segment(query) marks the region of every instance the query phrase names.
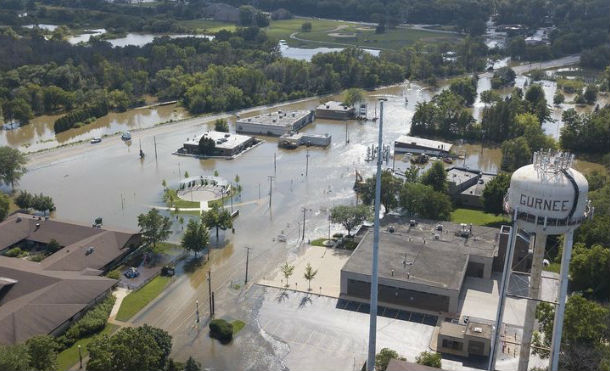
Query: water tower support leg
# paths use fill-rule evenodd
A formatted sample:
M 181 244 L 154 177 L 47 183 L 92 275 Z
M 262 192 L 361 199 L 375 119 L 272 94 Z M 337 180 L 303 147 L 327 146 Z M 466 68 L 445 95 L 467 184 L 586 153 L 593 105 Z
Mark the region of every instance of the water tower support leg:
M 567 291 L 569 267 L 569 263 L 571 259 L 573 240 L 573 231 L 569 231 L 564 236 L 564 244 L 562 256 L 560 276 L 560 285 L 558 303 L 555 313 L 551 353 L 551 371 L 558 371 L 558 365 L 562 332 L 562 328 L 565 310 L 565 305 L 567 297 Z
M 539 297 L 541 277 L 547 235 L 536 233 L 535 238 L 533 253 L 533 258 L 530 279 L 529 292 L 528 296 L 530 299 L 527 303 L 523 330 L 523 334 L 520 349 L 519 367 L 517 371 L 528 371 L 528 367 L 534 323 L 536 309 Z

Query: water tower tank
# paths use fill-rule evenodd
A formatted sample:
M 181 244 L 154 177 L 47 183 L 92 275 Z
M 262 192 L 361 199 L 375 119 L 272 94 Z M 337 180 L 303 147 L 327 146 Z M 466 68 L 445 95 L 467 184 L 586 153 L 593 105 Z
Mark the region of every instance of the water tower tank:
M 588 183 L 585 177 L 579 172 L 572 169 L 573 155 L 567 153 L 535 152 L 533 164 L 521 167 L 513 173 L 505 205 L 506 210 L 511 214 L 516 210 L 517 225 L 522 229 L 530 233 L 542 233 L 547 235 L 562 234 L 577 227 L 589 215 L 588 190 Z

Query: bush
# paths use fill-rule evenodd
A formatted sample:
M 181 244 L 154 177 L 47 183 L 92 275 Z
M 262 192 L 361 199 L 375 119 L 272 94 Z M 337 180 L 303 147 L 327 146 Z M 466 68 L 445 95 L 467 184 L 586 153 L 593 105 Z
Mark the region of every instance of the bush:
M 30 260 L 34 262 L 40 262 L 45 258 L 44 254 L 35 254 L 30 257 Z
M 108 295 L 105 299 L 90 310 L 80 319 L 75 324 L 71 326 L 62 338 L 62 342 L 67 348 L 80 339 L 97 333 L 103 330 L 106 325 L 108 317 L 115 302 L 115 297 L 112 295 Z
M 18 257 L 24 252 L 19 247 L 15 247 L 8 250 L 8 251 L 4 253 L 5 256 L 10 257 Z
M 117 269 L 111 271 L 106 274 L 106 277 L 109 278 L 117 280 L 121 278 L 120 277 L 121 272 Z
M 233 325 L 230 323 L 222 319 L 216 319 L 211 321 L 209 325 L 210 331 L 210 337 L 217 339 L 222 343 L 225 344 L 231 341 L 233 336 Z
M 81 126 L 94 121 L 95 119 L 103 116 L 108 113 L 108 106 L 106 101 L 103 101 L 94 105 L 75 110 L 61 117 L 54 122 L 54 130 L 56 134 L 70 129 L 76 126 Z

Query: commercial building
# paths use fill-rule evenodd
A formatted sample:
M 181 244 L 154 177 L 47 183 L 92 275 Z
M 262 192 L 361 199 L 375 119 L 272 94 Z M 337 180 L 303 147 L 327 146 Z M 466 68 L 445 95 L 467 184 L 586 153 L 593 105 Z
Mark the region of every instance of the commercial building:
M 235 134 L 215 131 L 207 131 L 203 133 L 187 139 L 184 143 L 182 149 L 178 151 L 178 154 L 185 154 L 210 157 L 216 156 L 229 157 L 233 157 L 258 143 L 256 138 L 244 135 Z M 204 154 L 200 153 L 199 143 L 203 137 L 213 140 L 215 144 L 215 146 L 211 153 Z
M 386 371 L 439 371 L 439 368 L 436 368 L 406 361 L 398 359 L 390 359 L 390 360 L 387 366 Z
M 273 136 L 280 136 L 288 133 L 297 131 L 313 121 L 314 117 L 314 112 L 305 110 L 286 112 L 282 110 L 278 111 L 246 118 L 239 119 L 236 123 L 236 131 L 239 133 L 246 133 Z
M 42 218 L 19 213 L 11 216 L 0 224 L 0 252 L 5 253 L 11 249 L 19 247 L 23 251 L 35 252 L 39 256 L 51 253 L 39 262 L 13 257 L 0 256 L 0 343 L 7 344 L 22 342 L 35 335 L 44 334 L 58 335 L 64 331 L 88 309 L 107 294 L 118 281 L 99 276 L 115 267 L 123 257 L 140 245 L 141 238 L 139 232 L 88 226 L 65 221 Z M 46 247 L 54 240 L 60 247 L 56 252 L 49 252 Z
M 312 146 L 326 147 L 331 143 L 332 136 L 328 134 L 321 134 L 299 133 L 291 133 L 289 134 L 285 134 L 280 137 L 278 144 L 280 147 L 291 148 L 295 148 L 301 145 Z
M 452 167 L 447 169 L 446 168 L 447 173 L 448 191 L 451 196 L 459 205 L 476 208 L 482 208 L 482 196 L 486 185 L 498 175 L 496 174 L 483 172 L 479 170 L 462 167 Z
M 394 149 L 395 153 L 415 153 L 436 156 L 444 156 L 448 155 L 453 145 L 449 143 L 417 137 L 403 135 L 394 141 Z
M 440 323 L 437 340 L 437 351 L 444 353 L 467 357 L 476 356 L 484 357 L 489 356 L 491 344 L 492 324 L 479 321 L 469 321 L 465 323 L 444 322 Z
M 316 109 L 316 117 L 321 118 L 328 119 L 343 120 L 347 120 L 353 118 L 355 114 L 355 109 L 346 105 L 341 102 L 334 101 L 330 101 L 325 103 L 320 104 Z

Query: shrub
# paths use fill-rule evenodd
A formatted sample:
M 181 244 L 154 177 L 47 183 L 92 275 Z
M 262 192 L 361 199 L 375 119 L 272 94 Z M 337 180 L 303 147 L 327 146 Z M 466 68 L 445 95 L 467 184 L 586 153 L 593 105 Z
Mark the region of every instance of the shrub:
M 71 326 L 62 338 L 62 342 L 66 347 L 70 346 L 80 339 L 97 333 L 103 330 L 106 325 L 108 317 L 115 302 L 115 297 L 112 295 L 108 295 L 105 299 L 90 310 L 80 319 L 75 324 Z
M 221 319 L 216 319 L 211 321 L 209 325 L 210 331 L 210 336 L 213 338 L 218 339 L 221 343 L 225 344 L 231 341 L 233 336 L 233 325 L 225 320 Z
M 44 254 L 36 254 L 31 256 L 30 255 L 30 260 L 34 262 L 40 262 L 45 258 Z
M 9 257 L 16 257 L 20 256 L 23 252 L 19 247 L 16 247 L 12 248 L 3 254 L 6 256 Z
M 120 274 L 121 274 L 119 270 L 117 269 L 111 271 L 106 274 L 106 277 L 117 280 L 120 279 Z

